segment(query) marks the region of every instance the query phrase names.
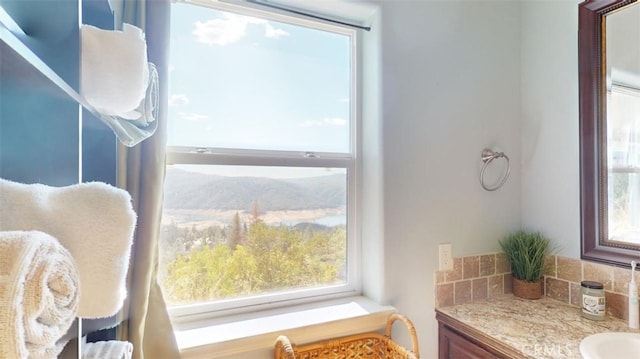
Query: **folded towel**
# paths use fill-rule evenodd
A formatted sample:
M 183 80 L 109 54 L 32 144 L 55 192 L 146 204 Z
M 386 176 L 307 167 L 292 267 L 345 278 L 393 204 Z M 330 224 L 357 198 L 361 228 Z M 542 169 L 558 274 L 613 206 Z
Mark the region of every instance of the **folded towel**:
M 95 115 L 113 131 L 120 142 L 129 147 L 134 146 L 154 134 L 157 127 L 158 75 L 155 65 L 148 62 L 146 41 L 143 31 L 138 27 L 125 23 L 122 31 L 105 30 L 89 25 L 82 25 L 80 29 L 81 41 L 81 94 L 96 111 Z
M 64 346 L 56 343 L 67 331 L 75 318 L 79 302 L 79 272 L 71 255 L 53 236 L 37 231 L 7 231 L 0 234 L 0 358 L 56 358 Z
M 128 24 L 123 24 L 123 31 L 104 30 L 90 25 L 84 25 L 80 26 L 81 50 L 81 95 L 101 113 L 106 115 L 117 116 L 128 119 L 136 119 L 141 116 L 136 109 L 144 97 L 148 82 L 147 49 L 143 31 L 138 27 Z
M 53 187 L 40 184 L 23 184 L 0 179 L 0 230 L 38 230 L 54 236 L 71 254 L 79 267 L 81 289 L 78 316 L 86 318 L 100 318 L 114 315 L 121 307 L 126 295 L 126 278 L 136 218 L 128 192 L 101 182 L 84 183 L 63 187 Z
M 116 116 L 101 114 L 96 114 L 98 118 L 112 130 L 120 142 L 126 146 L 131 147 L 136 145 L 154 134 L 157 128 L 158 122 L 157 122 L 159 107 L 158 108 L 159 96 L 159 81 L 158 72 L 154 64 L 149 62 L 148 64 L 149 70 L 149 82 L 146 91 L 146 95 L 136 110 L 141 116 L 136 119 L 128 119 Z
M 99 341 L 101 342 L 86 343 L 82 345 L 82 359 L 130 359 L 132 356 L 133 346 L 130 342 L 120 341 Z

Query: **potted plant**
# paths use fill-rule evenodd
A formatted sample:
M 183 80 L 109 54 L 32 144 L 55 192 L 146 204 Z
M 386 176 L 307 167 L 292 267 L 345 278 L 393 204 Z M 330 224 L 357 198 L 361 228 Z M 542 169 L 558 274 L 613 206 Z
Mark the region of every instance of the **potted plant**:
M 520 230 L 506 236 L 503 240 L 499 242 L 509 261 L 512 273 L 513 283 L 513 294 L 519 297 L 529 299 L 537 299 L 543 296 L 544 286 L 543 278 L 545 269 L 546 257 L 549 251 L 549 246 L 550 240 L 538 232 L 528 232 Z

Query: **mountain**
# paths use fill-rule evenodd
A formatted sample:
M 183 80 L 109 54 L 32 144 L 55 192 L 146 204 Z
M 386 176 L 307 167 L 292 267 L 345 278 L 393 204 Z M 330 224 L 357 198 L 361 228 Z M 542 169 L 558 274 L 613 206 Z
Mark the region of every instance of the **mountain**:
M 187 171 L 171 167 L 166 171 L 164 207 L 168 209 L 188 209 L 251 210 L 253 203 L 257 201 L 261 211 L 319 209 L 344 207 L 346 196 L 345 176 L 340 174 L 307 178 L 285 179 L 279 179 L 256 177 L 230 177 Z

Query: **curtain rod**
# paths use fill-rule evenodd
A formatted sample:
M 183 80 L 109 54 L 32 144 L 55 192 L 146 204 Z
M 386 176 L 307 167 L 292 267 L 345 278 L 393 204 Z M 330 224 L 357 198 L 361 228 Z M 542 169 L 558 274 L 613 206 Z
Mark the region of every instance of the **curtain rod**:
M 291 8 L 271 3 L 265 2 L 258 0 L 243 0 L 246 2 L 279 10 L 299 15 L 329 22 L 353 28 L 369 31 L 371 30 L 371 27 L 354 24 L 334 19 L 328 18 L 313 14 L 301 11 Z

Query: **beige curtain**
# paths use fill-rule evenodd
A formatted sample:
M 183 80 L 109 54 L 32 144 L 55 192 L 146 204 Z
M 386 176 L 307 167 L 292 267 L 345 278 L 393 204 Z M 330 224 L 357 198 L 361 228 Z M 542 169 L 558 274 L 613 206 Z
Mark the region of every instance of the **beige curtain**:
M 117 186 L 127 190 L 131 195 L 138 218 L 131 258 L 128 281 L 128 297 L 121 314 L 123 321 L 118 330 L 118 339 L 132 342 L 134 347 L 133 359 L 159 359 L 180 357 L 162 293 L 157 281 L 158 259 L 158 242 L 162 212 L 163 188 L 165 169 L 166 135 L 166 121 L 168 89 L 167 85 L 170 5 L 169 0 L 121 0 L 112 2 L 116 18 L 116 29 L 121 28 L 123 22 L 135 25 L 143 29 L 146 36 L 149 60 L 157 66 L 160 82 L 158 127 L 156 133 L 133 148 L 129 148 L 119 145 L 118 149 Z

